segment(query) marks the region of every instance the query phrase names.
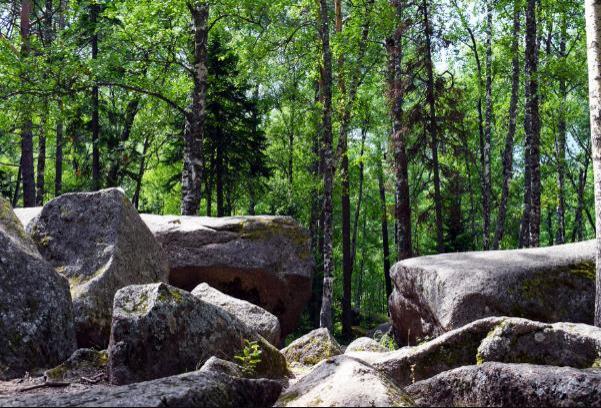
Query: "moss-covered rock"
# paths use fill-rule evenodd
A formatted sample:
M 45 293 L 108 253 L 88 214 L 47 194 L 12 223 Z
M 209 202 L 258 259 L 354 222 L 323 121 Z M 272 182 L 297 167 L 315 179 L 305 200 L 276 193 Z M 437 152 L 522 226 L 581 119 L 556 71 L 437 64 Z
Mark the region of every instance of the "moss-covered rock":
M 362 337 L 355 340 L 348 345 L 344 353 L 363 352 L 385 352 L 390 351 L 385 347 L 378 342 L 373 339 L 366 337 Z
M 37 368 L 47 368 L 58 364 L 68 358 L 75 348 L 75 342 L 73 318 L 73 308 L 67 280 L 61 276 L 42 258 L 33 242 L 26 234 L 7 201 L 0 197 L 0 379 L 8 379 L 18 377 Z
M 85 381 L 84 378 L 98 380 L 105 379 L 108 363 L 108 354 L 106 350 L 99 351 L 91 349 L 80 349 L 75 351 L 69 359 L 60 365 L 52 369 L 48 370 L 44 373 L 48 380 L 61 382 L 64 381 L 71 383 Z
M 327 329 L 321 328 L 313 331 L 301 337 L 293 342 L 281 351 L 289 363 L 298 363 L 305 366 L 311 366 L 316 364 L 325 359 L 342 354 L 341 347 Z
M 115 297 L 112 327 L 109 349 L 109 376 L 112 384 L 126 384 L 191 371 L 203 365 L 210 357 L 215 356 L 232 361 L 236 355 L 240 355 L 245 346 L 245 340 L 257 342 L 261 351 L 260 362 L 256 369 L 257 377 L 281 378 L 287 374 L 286 361 L 279 351 L 272 346 L 242 322 L 219 307 L 203 301 L 189 293 L 166 284 L 157 284 L 129 286 L 118 291 Z

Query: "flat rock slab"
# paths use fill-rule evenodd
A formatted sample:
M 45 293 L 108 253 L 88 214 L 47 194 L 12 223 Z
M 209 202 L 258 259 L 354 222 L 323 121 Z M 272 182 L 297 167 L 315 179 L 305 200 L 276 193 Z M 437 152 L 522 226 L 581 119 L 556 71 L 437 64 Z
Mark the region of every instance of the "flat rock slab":
M 19 377 L 38 368 L 47 368 L 57 365 L 67 358 L 75 350 L 75 337 L 73 317 L 73 308 L 67 280 L 56 272 L 50 264 L 43 259 L 33 241 L 28 236 L 6 200 L 0 198 L 0 379 L 10 379 Z
M 514 316 L 545 322 L 557 322 L 561 321 L 592 324 L 594 307 L 595 275 L 594 257 L 595 245 L 594 241 L 534 249 L 446 254 L 409 259 L 398 263 L 390 271 L 395 286 L 389 302 L 396 337 L 400 344 L 415 344 L 418 340 L 435 337 L 481 318 L 492 316 Z
M 200 284 L 205 282 L 222 292 L 236 298 L 248 301 L 265 309 L 279 318 L 283 338 L 295 329 L 303 309 L 311 296 L 311 285 L 313 266 L 308 233 L 289 217 L 267 216 L 213 218 L 207 217 L 189 217 L 142 215 L 143 219 L 167 253 L 170 270 L 169 283 L 177 287 L 190 291 Z
M 313 370 L 287 389 L 277 401 L 276 406 L 281 407 L 359 407 L 376 406 L 380 407 L 397 406 L 414 406 L 413 402 L 395 383 L 372 367 L 360 360 L 345 355 L 341 355 L 323 361 L 313 368 Z
M 72 393 L 60 393 L 37 395 L 22 394 L 9 397 L 0 397 L 0 406 L 13 407 L 40 406 L 75 407 L 79 406 L 100 407 L 167 407 L 174 406 L 197 407 L 260 407 L 271 406 L 277 399 L 281 391 L 281 386 L 278 382 L 269 380 L 256 380 L 236 378 L 221 374 L 197 371 L 181 375 L 163 378 L 157 380 L 116 387 L 95 387 L 85 391 Z
M 415 383 L 404 390 L 421 406 L 489 406 L 493 407 L 512 406 L 553 406 L 570 407 L 577 406 L 588 407 L 601 405 L 601 370 L 597 369 L 582 370 L 566 367 L 541 366 L 526 364 L 485 363 L 477 366 L 468 366 L 445 372 L 427 380 Z
M 61 274 L 68 278 L 73 299 L 76 333 L 79 346 L 106 348 L 109 338 L 113 298 L 118 289 L 127 285 L 166 281 L 168 271 L 165 256 L 161 248 L 121 189 L 109 189 L 91 193 L 75 193 L 62 195 L 46 204 L 38 216 L 28 224 L 28 230 L 41 253 Z

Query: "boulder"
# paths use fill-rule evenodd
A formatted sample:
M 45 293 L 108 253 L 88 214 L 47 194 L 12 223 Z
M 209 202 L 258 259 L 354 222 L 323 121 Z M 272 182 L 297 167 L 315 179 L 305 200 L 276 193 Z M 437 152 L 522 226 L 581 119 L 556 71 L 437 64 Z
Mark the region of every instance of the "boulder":
M 211 287 L 208 284 L 204 283 L 196 287 L 192 292 L 193 295 L 204 301 L 220 307 L 240 320 L 272 344 L 277 347 L 280 342 L 280 326 L 278 318 L 264 309 L 249 302 L 231 297 Z
M 119 290 L 115 296 L 112 326 L 109 348 L 109 377 L 111 383 L 119 385 L 148 380 L 194 370 L 202 366 L 212 355 L 228 360 L 232 360 L 245 348 L 245 340 L 257 342 L 261 350 L 260 363 L 256 368 L 256 373 L 269 377 L 279 378 L 287 374 L 286 361 L 279 351 L 239 320 L 219 307 L 203 301 L 183 290 L 161 283 L 144 285 L 133 285 Z
M 416 383 L 404 389 L 416 402 L 418 406 L 490 406 L 494 407 L 509 406 L 601 406 L 601 370 L 597 369 L 583 370 L 567 367 L 541 366 L 526 364 L 485 363 L 477 366 L 466 366 L 442 373 L 430 379 Z
M 0 397 L 0 406 L 12 407 L 47 406 L 75 407 L 80 406 L 96 407 L 100 406 L 113 407 L 229 407 L 261 407 L 272 406 L 280 394 L 282 387 L 278 382 L 264 379 L 257 380 L 233 377 L 217 373 L 197 371 L 155 380 L 116 387 L 97 387 L 81 392 L 70 393 L 34 394 L 18 394 L 7 397 Z
M 355 352 L 385 352 L 390 351 L 385 347 L 378 342 L 368 337 L 363 337 L 355 340 L 348 345 L 345 351 L 345 354 Z
M 304 366 L 312 366 L 323 360 L 342 354 L 341 348 L 335 339 L 326 328 L 321 328 L 312 331 L 294 341 L 288 346 L 281 351 L 288 363 L 297 363 Z
M 90 382 L 86 380 L 99 381 L 104 380 L 106 376 L 108 360 L 108 354 L 106 350 L 99 351 L 91 349 L 77 349 L 70 358 L 60 365 L 52 369 L 48 370 L 44 373 L 45 377 L 50 381 L 57 382 L 67 382 L 74 383 L 83 381 Z
M 225 374 L 234 377 L 243 377 L 245 376 L 240 366 L 230 361 L 223 360 L 219 358 L 213 356 L 203 364 L 203 365 L 200 369 L 201 372 L 208 372 Z
M 126 285 L 166 281 L 168 271 L 164 253 L 121 189 L 109 189 L 97 192 L 65 194 L 47 203 L 38 216 L 29 223 L 28 229 L 42 255 L 63 275 L 68 278 L 73 299 L 77 340 L 80 347 L 106 347 L 109 339 L 112 305 L 115 292 Z
M 541 323 L 519 318 L 492 317 L 478 320 L 463 327 L 449 332 L 433 340 L 414 347 L 406 347 L 389 353 L 348 352 L 348 355 L 364 360 L 390 377 L 401 386 L 432 377 L 442 372 L 463 366 L 486 362 L 527 363 L 546 365 L 571 366 L 577 368 L 601 367 L 601 329 L 581 324 L 560 323 L 550 324 Z
M 592 324 L 593 320 L 595 284 L 594 241 L 545 248 L 448 254 L 415 258 L 398 262 L 390 272 L 395 286 L 389 302 L 396 337 L 401 344 L 414 344 L 421 339 L 435 337 L 481 318 L 492 316 L 515 316 L 545 322 L 568 322 Z
M 48 368 L 56 365 L 68 358 L 75 349 L 75 336 L 73 318 L 73 308 L 67 280 L 56 272 L 49 263 L 43 259 L 32 240 L 28 237 L 7 201 L 0 197 L 0 379 L 9 379 L 19 377 L 32 370 L 39 368 Z
M 313 266 L 308 233 L 289 217 L 265 216 L 214 218 L 141 215 L 167 254 L 170 269 L 169 284 L 190 291 L 203 282 L 220 291 L 236 298 L 248 301 L 263 308 L 279 318 L 283 338 L 295 329 L 303 309 L 310 298 Z
M 382 407 L 393 406 L 414 406 L 412 400 L 392 381 L 367 364 L 357 359 L 342 355 L 323 361 L 314 367 L 312 371 L 282 393 L 275 406 L 280 407 L 346 407 L 353 406 L 357 407 L 378 406 Z

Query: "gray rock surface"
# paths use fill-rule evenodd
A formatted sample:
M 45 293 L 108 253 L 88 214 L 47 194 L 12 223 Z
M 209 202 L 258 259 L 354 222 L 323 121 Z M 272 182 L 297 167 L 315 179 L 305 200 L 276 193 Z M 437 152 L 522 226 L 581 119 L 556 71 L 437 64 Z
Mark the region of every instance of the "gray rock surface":
M 324 328 L 319 328 L 297 339 L 281 351 L 289 363 L 297 363 L 306 366 L 311 366 L 316 364 L 323 360 L 342 354 L 342 351 L 340 346 L 328 330 Z
M 546 324 L 519 318 L 492 317 L 479 320 L 445 334 L 433 340 L 414 347 L 405 347 L 389 353 L 348 352 L 348 355 L 364 360 L 392 378 L 401 386 L 432 377 L 442 372 L 463 366 L 486 362 L 527 363 L 546 365 L 569 366 L 580 368 L 601 367 L 601 329 L 589 325 L 564 323 Z
M 466 366 L 442 373 L 430 379 L 416 383 L 404 389 L 416 402 L 418 406 L 491 406 L 495 407 L 510 406 L 541 406 L 589 407 L 601 405 L 601 370 L 597 369 L 582 370 L 566 367 L 541 366 L 526 364 L 485 363 L 477 366 Z
M 262 351 L 261 362 L 255 370 L 262 375 L 277 378 L 284 376 L 287 372 L 286 361 L 280 352 L 240 321 L 219 307 L 200 300 L 188 292 L 162 283 L 143 285 L 133 285 L 119 290 L 115 296 L 111 336 L 109 347 L 109 377 L 112 384 L 127 384 L 181 373 L 199 368 L 213 355 L 230 361 L 245 348 L 244 340 L 257 341 Z
M 237 364 L 230 361 L 224 360 L 213 356 L 203 364 L 199 371 L 203 372 L 218 373 L 225 374 L 234 377 L 245 377 L 241 367 Z
M 401 344 L 414 343 L 420 339 L 436 337 L 447 331 L 455 329 L 478 319 L 490 316 L 512 316 L 547 322 L 565 321 L 570 322 L 592 324 L 594 307 L 595 274 L 594 259 L 594 241 L 544 248 L 517 250 L 446 254 L 409 259 L 398 263 L 390 271 L 395 287 L 389 301 L 396 336 Z
M 99 351 L 90 349 L 78 349 L 64 362 L 60 365 L 52 369 L 46 371 L 44 374 L 49 381 L 58 382 L 69 382 L 73 383 L 80 382 L 87 382 L 86 379 L 96 381 L 102 381 L 106 380 L 108 360 L 108 354 L 106 350 Z
M 142 215 L 143 219 L 167 253 L 170 269 L 169 284 L 190 291 L 204 281 L 220 291 L 236 298 L 248 301 L 263 308 L 279 318 L 283 338 L 295 329 L 303 309 L 310 298 L 313 266 L 308 233 L 290 217 L 266 216 L 213 218 Z
M 383 346 L 378 342 L 368 337 L 363 337 L 355 340 L 348 345 L 344 353 L 361 352 L 388 352 L 389 350 Z
M 211 287 L 207 283 L 202 283 L 193 290 L 192 294 L 202 300 L 220 307 L 240 320 L 268 341 L 275 346 L 279 346 L 280 340 L 280 326 L 278 318 L 264 309 L 249 302 L 229 296 Z
M 116 387 L 97 387 L 83 392 L 39 395 L 18 394 L 10 397 L 0 397 L 0 406 L 12 407 L 45 406 L 75 407 L 79 406 L 100 407 L 255 407 L 271 406 L 277 399 L 281 392 L 282 387 L 278 382 L 264 379 L 260 380 L 237 378 L 221 374 L 196 371 L 180 375 L 144 382 Z
M 97 192 L 65 194 L 47 203 L 38 216 L 29 223 L 28 229 L 42 255 L 63 275 L 68 278 L 73 299 L 77 340 L 80 347 L 106 347 L 109 337 L 113 297 L 117 290 L 127 285 L 166 281 L 168 271 L 164 253 L 121 189 L 109 189 Z
M 28 237 L 7 201 L 0 197 L 0 379 L 9 379 L 18 377 L 37 368 L 48 368 L 58 364 L 67 358 L 75 349 L 75 335 L 73 321 L 73 308 L 67 280 L 54 271 L 51 265 L 43 259 L 32 240 Z
M 396 406 L 414 406 L 412 400 L 390 379 L 362 361 L 345 355 L 341 355 L 323 361 L 314 367 L 313 370 L 283 392 L 275 406 L 282 407 L 358 407 L 377 406 L 381 407 Z

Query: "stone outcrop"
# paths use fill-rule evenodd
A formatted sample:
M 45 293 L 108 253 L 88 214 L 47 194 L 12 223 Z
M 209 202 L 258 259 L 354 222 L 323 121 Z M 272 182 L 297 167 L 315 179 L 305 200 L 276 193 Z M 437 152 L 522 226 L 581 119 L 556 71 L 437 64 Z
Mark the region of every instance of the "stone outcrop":
M 418 406 L 546 406 L 570 407 L 577 406 L 601 406 L 601 369 L 589 369 L 583 370 L 567 367 L 541 366 L 526 364 L 485 363 L 477 366 L 466 366 L 442 373 L 430 379 L 413 384 L 404 390 L 416 401 Z
M 278 318 L 264 309 L 249 302 L 229 296 L 211 287 L 208 284 L 204 283 L 196 287 L 192 292 L 193 295 L 204 301 L 220 307 L 240 320 L 268 341 L 275 346 L 279 346 L 280 340 L 280 326 Z
M 377 406 L 381 407 L 394 406 L 414 406 L 412 400 L 392 381 L 372 367 L 357 359 L 343 355 L 320 362 L 313 370 L 287 389 L 277 401 L 276 406 L 281 407 L 303 407 L 358 407 Z
M 479 320 L 445 334 L 433 340 L 414 347 L 406 347 L 389 353 L 349 352 L 348 355 L 362 359 L 390 377 L 401 386 L 432 377 L 440 373 L 460 367 L 486 362 L 527 363 L 546 365 L 571 366 L 577 368 L 601 367 L 601 329 L 587 325 L 563 323 L 547 324 L 519 318 L 504 318 L 494 317 Z
M 121 189 L 109 189 L 97 192 L 65 194 L 49 202 L 28 225 L 28 230 L 44 258 L 69 280 L 73 301 L 77 339 L 80 347 L 107 347 L 109 336 L 113 298 L 117 290 L 127 285 L 166 281 L 168 269 L 165 256 L 155 239 Z
M 328 330 L 324 328 L 319 328 L 297 339 L 281 351 L 289 363 L 296 363 L 305 366 L 312 366 L 323 360 L 342 354 L 342 351 L 340 346 Z
M 257 342 L 261 350 L 261 362 L 256 368 L 257 373 L 267 377 L 280 378 L 287 374 L 286 361 L 280 352 L 240 321 L 219 307 L 203 301 L 188 292 L 162 283 L 145 285 L 132 285 L 118 291 L 115 297 L 111 336 L 109 348 L 109 376 L 111 384 L 127 384 L 181 373 L 194 370 L 200 367 L 213 355 L 231 361 L 245 346 L 244 340 Z
M 8 379 L 18 377 L 37 368 L 48 368 L 59 364 L 75 350 L 75 338 L 73 318 L 73 308 L 67 280 L 56 272 L 49 263 L 43 259 L 32 240 L 28 237 L 7 201 L 0 197 L 0 379 Z
M 169 284 L 190 291 L 203 282 L 220 291 L 236 298 L 248 301 L 263 308 L 279 318 L 283 338 L 295 329 L 303 309 L 310 298 L 313 264 L 308 233 L 289 217 L 265 216 L 220 218 L 141 215 L 167 254 L 170 269 Z
M 544 248 L 517 250 L 446 254 L 409 259 L 398 263 L 392 269 L 391 274 L 394 284 L 394 290 L 389 300 L 390 309 L 396 336 L 400 344 L 414 343 L 421 339 L 435 337 L 481 318 L 492 316 L 516 316 L 544 322 L 568 322 L 592 324 L 594 307 L 595 274 L 594 257 L 594 241 Z
M 188 373 L 155 380 L 116 387 L 96 387 L 82 392 L 46 394 L 38 395 L 19 394 L 9 397 L 0 397 L 0 406 L 13 407 L 48 406 L 75 407 L 79 406 L 136 407 L 259 407 L 272 406 L 280 394 L 282 387 L 278 382 L 264 379 L 257 380 L 233 377 L 217 373 L 196 371 Z
M 363 352 L 388 352 L 389 350 L 373 339 L 367 337 L 363 337 L 355 340 L 348 345 L 344 353 Z

